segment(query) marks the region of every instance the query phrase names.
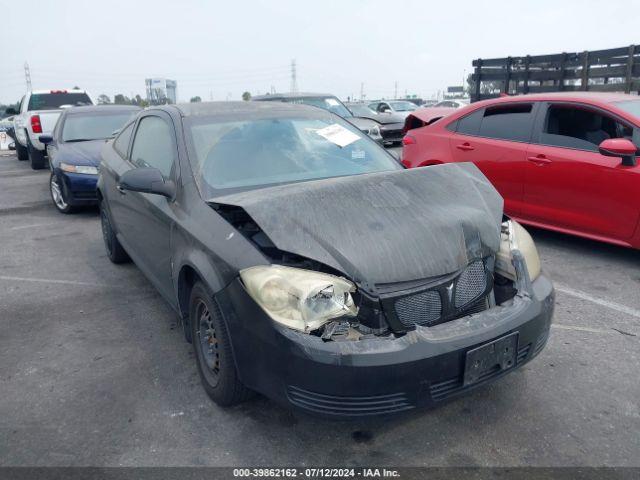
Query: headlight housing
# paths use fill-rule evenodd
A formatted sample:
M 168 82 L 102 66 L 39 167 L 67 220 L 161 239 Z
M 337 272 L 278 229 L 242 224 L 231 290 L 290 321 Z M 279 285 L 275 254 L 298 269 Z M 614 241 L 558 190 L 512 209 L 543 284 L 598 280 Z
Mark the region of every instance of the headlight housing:
M 507 220 L 502 226 L 500 249 L 496 257 L 496 271 L 505 277 L 515 281 L 516 279 L 516 272 L 512 262 L 511 250 L 519 250 L 523 255 L 529 275 L 531 281 L 535 280 L 539 275 L 541 271 L 540 259 L 535 245 L 530 235 L 520 224 L 513 220 Z
M 381 135 L 380 128 L 376 125 L 375 125 L 369 129 L 369 135 L 372 136 L 378 137 Z
M 91 174 L 95 175 L 98 174 L 98 168 L 93 166 L 75 165 L 68 164 L 61 161 L 60 165 L 60 169 L 66 172 L 72 173 L 85 174 Z
M 341 277 L 302 269 L 275 265 L 253 267 L 240 271 L 241 278 L 249 294 L 272 319 L 290 328 L 305 332 L 309 332 L 316 329 L 333 318 L 344 316 L 355 316 L 358 310 L 353 301 L 351 293 L 355 292 L 355 284 Z

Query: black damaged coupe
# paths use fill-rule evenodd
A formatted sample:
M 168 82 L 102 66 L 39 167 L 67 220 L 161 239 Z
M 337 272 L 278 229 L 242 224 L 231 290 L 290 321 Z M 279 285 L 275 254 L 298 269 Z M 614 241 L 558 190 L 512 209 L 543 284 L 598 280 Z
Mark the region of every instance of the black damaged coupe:
M 386 414 L 435 405 L 517 369 L 540 353 L 547 342 L 554 305 L 553 286 L 541 271 L 537 251 L 529 234 L 519 225 L 504 216 L 502 198 L 473 164 L 453 164 L 406 170 L 392 156 L 356 128 L 332 113 L 308 106 L 266 102 L 228 102 L 162 106 L 143 111 L 103 148 L 98 190 L 103 235 L 108 256 L 115 264 L 132 259 L 181 317 L 186 340 L 193 343 L 203 387 L 219 405 L 233 405 L 257 391 L 278 402 L 318 415 L 345 418 Z

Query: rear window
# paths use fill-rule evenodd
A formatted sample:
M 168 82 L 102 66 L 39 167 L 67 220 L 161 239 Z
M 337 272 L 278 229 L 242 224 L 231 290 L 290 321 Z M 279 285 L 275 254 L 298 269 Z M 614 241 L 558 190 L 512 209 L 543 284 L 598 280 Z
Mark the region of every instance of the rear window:
M 90 97 L 85 93 L 79 93 L 62 92 L 56 93 L 32 94 L 29 100 L 28 111 L 41 110 L 57 109 L 63 106 L 68 106 L 91 105 L 92 103 Z
M 128 111 L 124 112 L 95 113 L 87 114 L 78 114 L 68 115 L 64 122 L 62 134 L 62 140 L 65 142 L 73 142 L 104 139 L 111 137 L 116 132 L 122 128 L 137 112 L 133 111 Z

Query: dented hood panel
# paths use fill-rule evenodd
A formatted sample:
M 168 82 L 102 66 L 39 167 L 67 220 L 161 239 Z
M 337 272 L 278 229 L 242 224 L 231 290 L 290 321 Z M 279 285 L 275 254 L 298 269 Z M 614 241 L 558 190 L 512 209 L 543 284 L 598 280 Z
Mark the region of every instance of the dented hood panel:
M 474 164 L 466 163 L 335 178 L 264 188 L 212 198 L 210 202 L 242 207 L 279 249 L 314 259 L 341 271 L 358 283 L 374 289 L 376 284 L 417 280 L 451 273 L 465 266 L 473 259 L 486 256 L 499 250 L 503 200 Z

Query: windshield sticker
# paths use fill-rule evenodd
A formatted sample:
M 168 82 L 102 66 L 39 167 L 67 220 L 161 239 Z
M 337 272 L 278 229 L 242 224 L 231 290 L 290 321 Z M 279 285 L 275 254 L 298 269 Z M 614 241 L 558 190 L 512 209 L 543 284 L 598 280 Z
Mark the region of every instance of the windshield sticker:
M 354 160 L 365 160 L 366 154 L 365 150 L 360 149 L 356 147 L 352 150 L 351 155 L 351 159 Z
M 338 124 L 332 124 L 327 127 L 317 130 L 316 133 L 324 138 L 340 147 L 344 147 L 360 139 L 358 135 Z

